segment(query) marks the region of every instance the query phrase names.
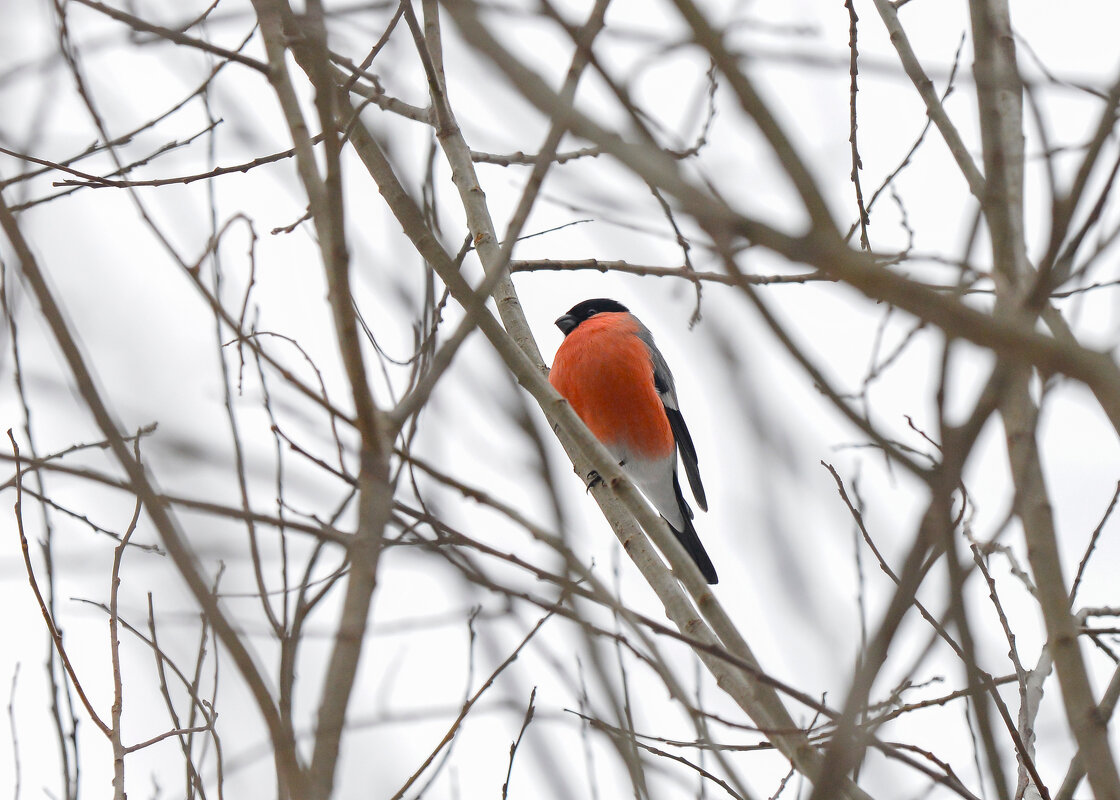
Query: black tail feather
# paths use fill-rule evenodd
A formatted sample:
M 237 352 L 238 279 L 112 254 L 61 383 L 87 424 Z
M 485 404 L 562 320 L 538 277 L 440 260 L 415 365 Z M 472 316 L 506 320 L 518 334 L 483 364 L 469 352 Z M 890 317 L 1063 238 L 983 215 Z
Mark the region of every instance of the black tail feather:
M 708 584 L 718 584 L 718 578 L 714 567 L 699 538 L 692 521 L 693 513 L 683 496 L 676 473 L 673 477 L 674 488 L 684 521 L 684 531 L 679 531 L 672 524 L 668 525 L 678 540 L 693 559 Z
M 685 515 L 685 531 L 677 531 L 672 525 L 669 526 L 696 564 L 708 584 L 718 584 L 717 573 L 696 532 L 691 520 Z

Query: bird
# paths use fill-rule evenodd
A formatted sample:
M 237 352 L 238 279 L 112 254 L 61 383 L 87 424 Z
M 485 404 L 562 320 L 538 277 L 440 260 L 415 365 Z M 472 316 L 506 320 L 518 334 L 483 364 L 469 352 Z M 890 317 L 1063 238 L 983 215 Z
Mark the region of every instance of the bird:
M 716 571 L 695 530 L 692 509 L 685 499 L 678 478 L 678 453 L 697 505 L 707 512 L 707 500 L 699 472 L 696 448 L 679 407 L 674 378 L 649 329 L 621 303 L 606 297 L 580 301 L 554 322 L 565 336 L 555 356 L 549 379 L 591 431 L 617 459 L 625 474 L 636 484 L 668 524 L 710 585 L 718 582 Z

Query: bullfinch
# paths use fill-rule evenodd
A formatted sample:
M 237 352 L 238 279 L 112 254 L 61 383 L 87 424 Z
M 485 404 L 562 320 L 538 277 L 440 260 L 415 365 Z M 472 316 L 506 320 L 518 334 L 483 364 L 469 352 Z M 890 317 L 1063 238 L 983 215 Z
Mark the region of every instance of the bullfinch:
M 678 452 L 698 507 L 707 511 L 706 495 L 699 475 L 696 449 L 679 408 L 673 377 L 649 330 L 623 305 L 611 299 L 600 298 L 581 301 L 554 322 L 565 337 L 555 356 L 549 382 L 569 401 L 576 413 L 619 462 L 625 473 L 642 491 L 672 529 L 709 584 L 717 583 L 716 571 L 698 537 L 692 521 L 693 512 L 684 497 L 678 479 Z

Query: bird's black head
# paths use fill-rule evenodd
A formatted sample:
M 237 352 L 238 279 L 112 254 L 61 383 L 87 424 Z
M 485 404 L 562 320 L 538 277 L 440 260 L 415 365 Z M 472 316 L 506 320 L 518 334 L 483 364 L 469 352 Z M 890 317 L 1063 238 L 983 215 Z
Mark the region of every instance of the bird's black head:
M 583 301 L 575 305 L 565 314 L 556 320 L 555 324 L 566 336 L 580 324 L 596 314 L 605 312 L 609 313 L 628 312 L 628 308 L 614 300 L 606 298 L 596 298 Z

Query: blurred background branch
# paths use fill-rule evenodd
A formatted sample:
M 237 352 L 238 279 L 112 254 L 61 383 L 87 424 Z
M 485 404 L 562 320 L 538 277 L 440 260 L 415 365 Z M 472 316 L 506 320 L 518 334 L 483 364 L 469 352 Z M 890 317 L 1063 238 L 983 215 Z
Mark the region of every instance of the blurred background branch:
M 1120 798 L 1110 721 L 1119 695 L 1115 575 L 1120 554 L 1112 512 L 1120 473 L 1120 369 L 1115 358 L 1117 81 L 1113 9 L 1044 11 L 986 0 L 951 9 L 932 0 L 781 3 L 430 0 L 129 2 L 46 0 L 15 6 L 0 38 L 0 131 L 0 289 L 9 477 L 0 484 L 14 503 L 0 586 L 9 615 L 10 739 L 0 750 L 19 797 L 37 791 L 72 800 L 112 785 L 116 795 L 330 797 L 981 797 L 1073 799 L 1083 779 L 1096 798 Z M 673 362 L 711 502 L 695 522 L 722 578 L 710 588 L 660 518 L 547 380 L 556 317 L 581 299 L 611 296 L 635 309 Z

